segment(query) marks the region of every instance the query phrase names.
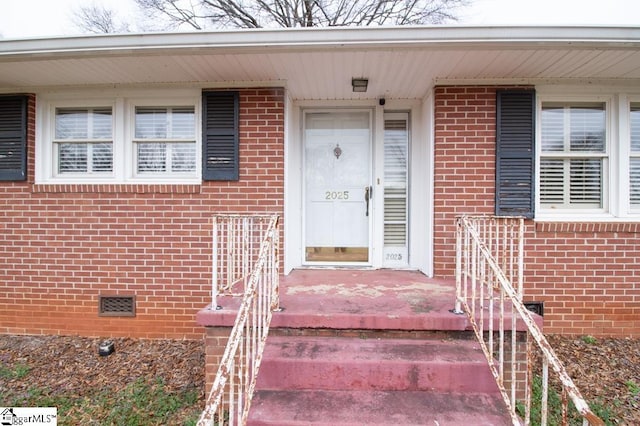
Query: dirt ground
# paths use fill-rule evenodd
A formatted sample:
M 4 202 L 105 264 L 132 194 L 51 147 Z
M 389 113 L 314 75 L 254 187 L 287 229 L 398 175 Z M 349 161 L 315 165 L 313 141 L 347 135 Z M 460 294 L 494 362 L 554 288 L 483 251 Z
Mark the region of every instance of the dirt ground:
M 12 394 L 35 387 L 47 388 L 55 391 L 81 395 L 88 389 L 110 389 L 116 392 L 138 379 L 161 378 L 169 391 L 179 391 L 187 389 L 198 389 L 200 397 L 197 403 L 202 406 L 204 402 L 204 349 L 202 341 L 114 339 L 115 352 L 108 356 L 98 356 L 98 349 L 101 339 L 55 336 L 6 336 L 0 336 L 0 371 L 15 370 L 18 365 L 28 366 L 28 373 L 23 379 L 0 373 L 0 407 L 2 403 L 2 395 L 10 390 Z M 640 339 L 594 339 L 579 337 L 548 336 L 552 345 L 574 379 L 586 399 L 590 402 L 597 401 L 612 412 L 613 424 L 640 425 Z

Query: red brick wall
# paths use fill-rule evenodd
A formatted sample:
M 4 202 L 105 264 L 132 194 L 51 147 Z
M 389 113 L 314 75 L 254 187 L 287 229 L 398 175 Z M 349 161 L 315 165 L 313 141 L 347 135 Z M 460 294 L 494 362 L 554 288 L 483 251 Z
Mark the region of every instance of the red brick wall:
M 527 221 L 525 256 L 525 300 L 543 301 L 545 310 L 544 326 L 547 333 L 586 334 L 601 336 L 640 336 L 640 224 L 538 223 Z M 495 143 L 496 87 L 466 87 L 453 86 L 435 88 L 435 143 L 434 260 L 435 275 L 453 277 L 455 268 L 455 216 L 462 214 L 493 214 L 495 210 Z
M 435 94 L 435 158 L 434 195 L 434 270 L 436 275 L 453 276 L 455 269 L 455 217 L 464 214 L 490 214 L 494 212 L 495 182 L 495 90 L 491 88 L 477 87 L 437 87 Z
M 640 336 L 640 223 L 614 224 L 566 223 L 541 223 L 529 225 L 528 241 L 525 256 L 534 258 L 526 264 L 526 284 L 528 288 L 528 299 L 545 301 L 545 330 L 559 333 L 602 336 Z
M 210 392 L 214 382 L 226 348 L 227 343 L 231 334 L 232 328 L 230 327 L 205 327 L 205 389 L 206 393 Z
M 283 213 L 284 185 L 284 89 L 245 89 L 240 92 L 240 180 L 236 182 L 204 182 L 200 185 L 35 185 L 33 179 L 35 163 L 35 104 L 33 96 L 29 108 L 29 136 L 28 182 L 0 183 L 0 333 L 51 334 L 77 334 L 89 336 L 130 336 L 150 338 L 202 338 L 205 330 L 194 321 L 197 311 L 209 303 L 211 268 L 211 217 L 216 213 Z M 110 318 L 97 316 L 99 294 L 137 295 L 136 318 Z

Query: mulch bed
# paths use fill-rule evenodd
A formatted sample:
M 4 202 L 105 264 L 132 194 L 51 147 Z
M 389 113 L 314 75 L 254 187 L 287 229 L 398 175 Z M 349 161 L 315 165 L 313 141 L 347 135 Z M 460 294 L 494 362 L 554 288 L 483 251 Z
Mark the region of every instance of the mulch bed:
M 28 374 L 22 378 L 0 376 L 0 407 L 3 394 L 14 396 L 24 394 L 35 388 L 46 389 L 49 394 L 82 397 L 90 393 L 105 391 L 116 394 L 138 380 L 151 384 L 161 380 L 167 393 L 178 393 L 186 391 L 198 391 L 198 408 L 204 407 L 204 341 L 184 340 L 148 340 L 125 338 L 109 339 L 114 343 L 115 351 L 107 356 L 99 356 L 99 346 L 104 339 L 62 336 L 20 336 L 2 335 L 0 339 L 0 367 L 14 369 L 18 366 L 28 366 Z
M 613 415 L 614 420 L 610 423 L 625 425 L 640 425 L 640 339 L 619 339 L 607 338 L 571 337 L 556 335 L 546 336 L 557 355 L 563 362 L 569 374 L 588 403 L 597 402 L 608 409 Z

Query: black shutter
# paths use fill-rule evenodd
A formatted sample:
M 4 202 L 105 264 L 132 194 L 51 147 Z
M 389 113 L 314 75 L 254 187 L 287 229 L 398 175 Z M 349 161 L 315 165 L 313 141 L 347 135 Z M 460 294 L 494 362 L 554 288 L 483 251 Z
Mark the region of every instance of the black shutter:
M 203 180 L 219 180 L 230 181 L 239 179 L 239 117 L 239 92 L 223 91 L 203 92 Z
M 0 96 L 0 180 L 7 181 L 19 181 L 26 180 L 27 156 L 27 102 L 28 98 L 25 96 Z
M 523 216 L 532 219 L 534 215 L 535 189 L 534 182 L 535 172 L 535 92 L 531 90 L 504 90 L 497 92 L 496 161 L 496 215 L 503 216 Z

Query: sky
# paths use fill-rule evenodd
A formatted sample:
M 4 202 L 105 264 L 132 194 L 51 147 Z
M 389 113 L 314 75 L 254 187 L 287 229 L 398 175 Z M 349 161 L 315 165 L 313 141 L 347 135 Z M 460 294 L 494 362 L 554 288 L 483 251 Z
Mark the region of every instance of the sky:
M 458 25 L 551 25 L 640 26 L 640 0 L 470 0 L 470 6 L 460 11 Z M 73 10 L 82 5 L 97 3 L 116 11 L 122 18 L 135 16 L 134 0 L 0 0 L 0 35 L 5 38 L 20 38 L 74 35 L 81 33 L 73 24 Z

